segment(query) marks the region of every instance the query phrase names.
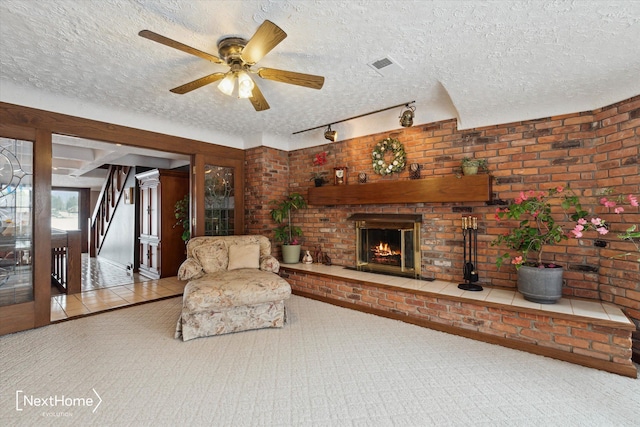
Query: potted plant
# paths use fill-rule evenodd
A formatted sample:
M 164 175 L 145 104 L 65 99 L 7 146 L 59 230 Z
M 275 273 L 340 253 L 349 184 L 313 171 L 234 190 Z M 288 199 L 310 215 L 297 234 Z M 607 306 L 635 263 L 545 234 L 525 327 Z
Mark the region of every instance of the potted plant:
M 473 175 L 477 174 L 479 170 L 486 171 L 488 170 L 487 165 L 487 161 L 484 159 L 477 159 L 469 157 L 464 157 L 461 161 L 461 165 L 462 171 L 464 175 Z
M 275 235 L 275 240 L 282 242 L 283 263 L 288 264 L 298 263 L 300 260 L 300 250 L 301 248 L 299 239 L 302 235 L 302 228 L 292 225 L 291 218 L 291 211 L 306 207 L 307 205 L 302 195 L 298 193 L 291 193 L 282 201 L 274 200 L 268 202 L 275 207 L 271 211 L 271 217 L 279 226 L 274 229 Z
M 565 216 L 569 217 L 574 223 L 586 217 L 587 212 L 583 210 L 577 196 L 569 191 L 565 192 L 563 188 L 557 187 L 544 192 L 522 192 L 507 208 L 498 208 L 496 212 L 496 220 L 508 219 L 520 222 L 507 233 L 499 236 L 490 244 L 495 245 L 504 245 L 521 254 L 512 258 L 511 263 L 515 265 L 518 272 L 518 289 L 523 295 L 525 299 L 536 302 L 549 304 L 554 303 L 562 297 L 563 268 L 553 263 L 543 261 L 544 248 L 568 239 L 568 233 L 564 229 L 562 223 L 556 221 L 557 216 L 553 211 L 554 203 L 559 203 Z M 505 253 L 497 258 L 496 263 L 498 269 L 511 257 L 509 253 Z M 528 259 L 529 253 L 533 251 L 537 253 L 537 257 L 534 262 Z
M 314 183 L 316 187 L 320 187 L 329 181 L 325 178 L 327 174 L 326 170 L 321 172 L 312 172 L 312 176 L 310 180 L 314 181 Z
M 182 199 L 177 201 L 174 206 L 174 213 L 177 220 L 173 227 L 182 226 L 183 230 L 181 237 L 185 244 L 190 238 L 190 230 L 189 207 L 189 194 L 186 194 Z
M 587 219 L 588 212 L 583 209 L 577 194 L 558 186 L 545 192 L 528 191 L 519 193 L 521 195 L 505 208 L 497 208 L 496 213 L 496 220 L 508 219 L 520 222 L 505 234 L 499 236 L 490 243 L 493 245 L 504 245 L 520 254 L 512 258 L 508 252 L 497 257 L 496 264 L 499 269 L 511 257 L 511 264 L 515 264 L 518 274 L 518 289 L 527 300 L 547 304 L 554 303 L 561 298 L 563 281 L 563 268 L 554 263 L 543 261 L 545 248 L 557 244 L 570 238 L 581 238 L 586 230 L 592 229 L 603 235 L 609 232 L 604 220 L 598 217 Z M 635 243 L 635 226 L 631 226 L 625 233 L 617 237 Z M 606 207 L 613 207 L 617 204 L 603 197 L 599 202 Z M 637 198 L 630 194 L 626 199 L 631 206 L 638 206 Z M 535 252 L 538 256 L 533 260 L 529 259 L 530 252 Z M 614 212 L 621 213 L 624 209 L 618 206 Z M 564 222 L 559 218 L 560 214 L 564 216 Z M 567 224 L 573 227 L 565 230 Z

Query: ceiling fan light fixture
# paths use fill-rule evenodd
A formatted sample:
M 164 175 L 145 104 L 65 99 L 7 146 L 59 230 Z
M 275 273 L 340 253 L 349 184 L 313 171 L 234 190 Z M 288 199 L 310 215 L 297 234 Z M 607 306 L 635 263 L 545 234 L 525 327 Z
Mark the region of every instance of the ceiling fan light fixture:
M 286 32 L 269 20 L 264 20 L 249 40 L 235 36 L 227 36 L 220 38 L 217 44 L 218 48 L 218 56 L 202 51 L 177 41 L 148 30 L 143 30 L 138 33 L 141 37 L 166 46 L 201 58 L 214 63 L 229 66 L 229 72 L 216 72 L 171 89 L 172 93 L 182 95 L 214 82 L 219 82 L 218 87 L 221 92 L 229 96 L 236 96 L 240 98 L 249 98 L 252 105 L 256 111 L 263 111 L 271 108 L 250 73 L 257 74 L 260 78 L 314 89 L 321 89 L 324 83 L 324 77 L 284 70 L 268 68 L 252 69 L 253 66 L 287 37 Z M 239 82 L 236 90 L 236 78 Z
M 330 141 L 335 142 L 337 141 L 337 131 L 331 130 L 331 125 L 329 125 L 327 129 L 324 133 L 324 138 Z
M 235 76 L 234 74 L 230 72 L 224 77 L 218 85 L 218 89 L 223 93 L 229 96 L 232 96 L 235 86 Z
M 246 99 L 247 98 L 251 98 L 253 95 L 253 89 L 255 84 L 252 78 L 246 73 L 246 72 L 242 71 L 237 74 L 238 84 L 238 97 Z

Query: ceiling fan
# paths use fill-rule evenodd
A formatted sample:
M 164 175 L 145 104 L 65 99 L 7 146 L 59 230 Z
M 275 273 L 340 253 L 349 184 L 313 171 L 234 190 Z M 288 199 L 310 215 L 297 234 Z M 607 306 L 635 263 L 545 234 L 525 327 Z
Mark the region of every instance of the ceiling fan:
M 214 63 L 228 65 L 231 69 L 225 73 L 217 72 L 169 90 L 177 94 L 184 94 L 214 82 L 221 80 L 218 87 L 223 93 L 232 96 L 236 93 L 239 98 L 248 98 L 251 102 L 256 111 L 262 111 L 270 108 L 262 93 L 250 74 L 257 74 L 260 78 L 317 89 L 321 89 L 324 83 L 324 77 L 270 68 L 259 68 L 253 71 L 253 66 L 283 40 L 288 36 L 281 28 L 266 19 L 249 40 L 238 37 L 222 37 L 218 43 L 218 57 L 186 45 L 148 30 L 139 31 L 140 36 L 159 43 L 199 57 Z

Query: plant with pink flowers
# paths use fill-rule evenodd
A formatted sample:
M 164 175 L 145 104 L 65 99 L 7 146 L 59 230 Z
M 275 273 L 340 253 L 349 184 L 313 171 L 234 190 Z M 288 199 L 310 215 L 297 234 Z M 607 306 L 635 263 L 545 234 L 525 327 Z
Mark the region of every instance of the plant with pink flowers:
M 613 208 L 615 214 L 622 214 L 625 210 L 624 204 L 633 207 L 639 207 L 638 198 L 631 194 L 625 196 L 619 195 L 614 198 L 606 197 L 612 194 L 612 189 L 605 189 L 602 194 L 604 196 L 599 199 L 599 204 L 607 208 Z M 571 231 L 574 238 L 582 238 L 587 231 L 594 230 L 599 234 L 604 235 L 608 233 L 608 226 L 603 219 L 599 217 L 595 217 L 588 221 L 585 219 L 579 219 L 576 225 Z M 618 255 L 615 258 L 634 256 L 636 261 L 640 262 L 640 231 L 636 225 L 632 225 L 623 232 L 616 236 L 622 240 L 627 241 L 633 244 L 635 248 L 635 253 L 629 252 Z
M 559 243 L 570 238 L 582 238 L 585 232 L 592 230 L 601 235 L 609 233 L 608 225 L 605 220 L 599 217 L 588 218 L 589 213 L 583 209 L 579 197 L 572 191 L 559 186 L 545 191 L 534 191 L 522 192 L 509 206 L 496 209 L 495 219 L 499 221 L 506 219 L 519 221 L 518 227 L 514 227 L 507 233 L 499 236 L 490 243 L 494 245 L 503 245 L 520 253 L 513 258 L 508 252 L 497 257 L 496 264 L 499 268 L 508 260 L 518 268 L 524 265 L 536 266 L 542 268 L 556 266 L 550 263 L 545 264 L 542 260 L 545 247 Z M 613 208 L 616 215 L 624 212 L 623 203 L 634 207 L 638 207 L 638 199 L 633 194 L 612 199 L 605 197 L 600 198 L 600 204 L 609 208 Z M 617 235 L 620 239 L 632 242 L 640 253 L 639 241 L 640 233 L 636 226 L 632 225 L 623 233 Z M 531 251 L 538 253 L 536 261 L 528 261 L 528 256 Z M 565 232 L 566 224 L 570 224 L 574 227 Z M 610 195 L 612 190 L 606 189 L 603 194 Z M 620 256 L 632 255 L 628 253 Z
M 563 223 L 556 219 L 560 213 L 553 209 L 556 204 L 560 206 L 566 221 L 570 220 L 575 223 L 585 218 L 588 213 L 582 207 L 578 197 L 570 190 L 565 191 L 564 187 L 556 187 L 545 191 L 533 191 L 523 192 L 506 208 L 497 208 L 495 218 L 499 221 L 506 219 L 519 221 L 518 226 L 513 228 L 507 233 L 499 236 L 490 243 L 494 245 L 503 245 L 520 253 L 520 255 L 513 257 L 507 252 L 497 257 L 496 264 L 500 268 L 508 260 L 518 268 L 524 265 L 532 265 L 542 268 L 555 266 L 551 264 L 545 264 L 542 260 L 545 247 L 568 239 L 568 233 L 564 230 Z M 531 251 L 537 252 L 537 258 L 535 262 L 529 261 L 528 256 Z

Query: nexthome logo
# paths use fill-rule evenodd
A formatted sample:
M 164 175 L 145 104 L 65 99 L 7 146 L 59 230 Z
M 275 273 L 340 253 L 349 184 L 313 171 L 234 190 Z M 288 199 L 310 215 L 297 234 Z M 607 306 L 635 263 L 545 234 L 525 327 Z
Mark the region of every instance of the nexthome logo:
M 21 390 L 16 390 L 16 411 L 22 411 L 26 408 L 31 407 L 47 410 L 59 409 L 84 408 L 93 408 L 92 412 L 94 413 L 100 405 L 102 400 L 95 389 L 91 389 L 95 396 L 85 397 L 75 397 L 63 395 L 37 396 L 27 394 Z

